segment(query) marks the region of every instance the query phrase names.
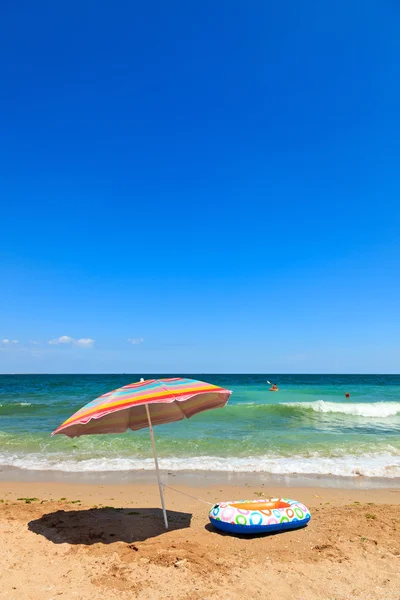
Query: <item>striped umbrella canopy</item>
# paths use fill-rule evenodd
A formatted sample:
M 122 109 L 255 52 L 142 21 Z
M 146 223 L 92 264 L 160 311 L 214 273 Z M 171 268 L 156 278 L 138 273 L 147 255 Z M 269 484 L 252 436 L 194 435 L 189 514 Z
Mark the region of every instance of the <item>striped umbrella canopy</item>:
M 200 381 L 182 378 L 171 378 L 167 379 L 153 379 L 130 384 L 109 392 L 90 402 L 75 413 L 55 430 L 51 435 L 62 434 L 73 437 L 90 434 L 122 433 L 129 429 L 134 430 L 149 427 L 164 517 L 165 527 L 168 528 L 168 524 L 163 493 L 163 486 L 160 478 L 158 462 L 152 425 L 167 423 L 189 418 L 198 413 L 210 409 L 222 407 L 227 403 L 231 392 L 223 388 Z

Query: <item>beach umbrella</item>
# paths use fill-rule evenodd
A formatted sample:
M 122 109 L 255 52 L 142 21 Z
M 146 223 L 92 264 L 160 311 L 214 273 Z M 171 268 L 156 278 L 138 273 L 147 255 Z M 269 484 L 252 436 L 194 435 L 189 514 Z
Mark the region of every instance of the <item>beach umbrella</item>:
M 206 410 L 222 407 L 227 403 L 231 392 L 223 388 L 197 380 L 182 378 L 171 378 L 167 379 L 153 379 L 130 384 L 107 393 L 91 401 L 75 413 L 54 431 L 51 435 L 64 434 L 71 438 L 89 434 L 116 434 L 124 432 L 129 429 L 136 430 L 149 427 L 165 525 L 168 529 L 168 524 L 163 491 L 160 475 L 153 430 L 153 425 L 175 422 L 192 416 Z

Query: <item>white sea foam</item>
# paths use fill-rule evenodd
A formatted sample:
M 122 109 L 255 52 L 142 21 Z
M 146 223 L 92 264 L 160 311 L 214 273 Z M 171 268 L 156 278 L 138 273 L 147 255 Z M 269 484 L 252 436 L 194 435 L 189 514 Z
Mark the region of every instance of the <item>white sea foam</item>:
M 393 453 L 389 451 L 377 454 L 350 455 L 330 457 L 314 455 L 309 457 L 257 456 L 228 458 L 209 456 L 203 456 L 183 458 L 179 457 L 163 458 L 159 460 L 161 469 L 173 471 L 191 470 L 204 471 L 253 472 L 283 475 L 296 474 L 331 475 L 347 477 L 360 476 L 391 478 L 400 477 L 400 454 L 393 448 Z M 98 472 L 113 471 L 154 470 L 153 458 L 109 458 L 105 457 L 80 460 L 52 454 L 46 456 L 37 454 L 20 455 L 2 453 L 0 457 L 0 464 L 4 466 L 11 466 L 31 470 L 45 470 L 69 472 Z
M 302 402 L 282 403 L 281 406 L 286 406 L 310 409 L 316 412 L 327 413 L 337 413 L 355 416 L 374 418 L 386 418 L 400 414 L 400 402 L 385 402 L 363 403 L 354 403 L 350 402 L 346 403 L 326 402 L 328 401 L 319 400 L 314 402 Z

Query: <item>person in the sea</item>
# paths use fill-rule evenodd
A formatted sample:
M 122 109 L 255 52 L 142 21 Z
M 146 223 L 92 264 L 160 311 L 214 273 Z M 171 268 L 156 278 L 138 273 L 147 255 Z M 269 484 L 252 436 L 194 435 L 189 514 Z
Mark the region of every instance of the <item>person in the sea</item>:
M 276 385 L 274 384 L 273 383 L 270 389 L 270 391 L 278 391 L 278 389 Z

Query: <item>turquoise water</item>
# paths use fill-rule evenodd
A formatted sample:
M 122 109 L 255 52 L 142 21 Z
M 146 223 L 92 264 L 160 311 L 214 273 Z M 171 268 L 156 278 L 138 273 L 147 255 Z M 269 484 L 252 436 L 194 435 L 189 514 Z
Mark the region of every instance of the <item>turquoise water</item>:
M 394 375 L 187 375 L 229 388 L 233 393 L 227 407 L 197 415 L 191 419 L 155 428 L 161 467 L 171 470 L 194 469 L 205 470 L 258 471 L 274 473 L 307 473 L 351 476 L 400 477 L 400 376 Z M 68 471 L 97 471 L 153 468 L 148 431 L 130 432 L 117 436 L 86 436 L 72 440 L 63 436 L 50 437 L 50 433 L 62 422 L 85 403 L 107 391 L 139 379 L 171 375 L 0 375 L 0 464 L 30 469 L 48 469 Z M 279 393 L 270 393 L 267 379 L 280 387 Z

